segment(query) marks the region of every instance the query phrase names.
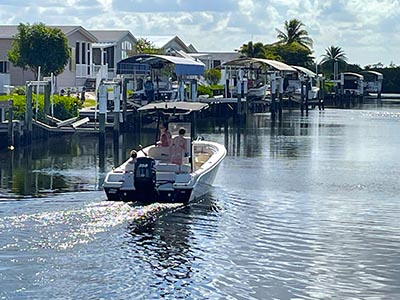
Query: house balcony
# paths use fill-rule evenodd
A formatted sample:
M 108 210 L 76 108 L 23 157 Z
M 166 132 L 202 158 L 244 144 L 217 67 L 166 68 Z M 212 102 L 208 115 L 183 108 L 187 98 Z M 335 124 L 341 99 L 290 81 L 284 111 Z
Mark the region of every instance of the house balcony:
M 108 79 L 110 79 L 115 78 L 117 74 L 116 73 L 117 69 L 116 68 L 112 68 L 108 67 L 107 69 L 107 73 Z M 93 64 L 92 67 L 93 72 L 90 74 L 92 74 L 92 78 L 95 78 L 97 73 L 99 72 L 102 67 L 102 65 L 97 65 Z

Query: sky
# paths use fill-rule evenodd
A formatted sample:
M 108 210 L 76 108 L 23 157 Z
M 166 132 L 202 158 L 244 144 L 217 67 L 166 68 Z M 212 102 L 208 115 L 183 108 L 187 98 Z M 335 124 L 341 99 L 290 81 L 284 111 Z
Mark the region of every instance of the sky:
M 187 44 L 193 44 L 198 51 L 234 51 L 250 41 L 268 44 L 277 41 L 277 29 L 283 30 L 285 21 L 296 18 L 303 22 L 313 42 L 313 54 L 318 63 L 329 46 L 341 47 L 351 63 L 362 66 L 380 63 L 386 66 L 390 64 L 400 65 L 399 47 L 400 43 L 400 0 L 228 0 L 39 0 L 0 0 L 0 25 L 32 24 L 41 22 L 47 25 L 79 25 L 88 30 L 96 30 L 110 29 L 129 30 L 135 37 L 158 36 L 163 35 L 178 36 Z

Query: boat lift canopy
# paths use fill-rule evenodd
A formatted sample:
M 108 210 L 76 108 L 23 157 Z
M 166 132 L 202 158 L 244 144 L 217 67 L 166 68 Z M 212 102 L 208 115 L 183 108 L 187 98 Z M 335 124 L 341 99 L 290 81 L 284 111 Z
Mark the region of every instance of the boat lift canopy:
M 364 79 L 364 76 L 360 74 L 352 72 L 343 72 L 345 73 L 341 73 L 344 77 L 349 78 L 355 78 L 353 79 L 358 78 L 360 80 Z
M 269 67 L 278 71 L 287 72 L 296 72 L 298 71 L 294 68 L 282 62 L 277 61 L 273 60 L 258 58 L 254 58 L 246 57 L 244 58 L 240 58 L 229 61 L 224 63 L 223 66 L 239 67 L 243 67 L 252 64 L 263 64 L 269 66 Z
M 383 74 L 379 72 L 371 70 L 365 70 L 360 72 L 361 74 L 365 74 L 368 75 L 369 74 L 376 77 L 377 80 L 382 80 L 383 78 Z
M 139 108 L 138 111 L 142 112 L 151 113 L 162 113 L 168 115 L 187 115 L 193 112 L 201 111 L 202 110 L 208 108 L 208 104 L 204 103 L 196 102 L 185 102 L 182 101 L 178 102 L 166 102 L 150 103 Z
M 203 75 L 204 73 L 205 67 L 204 63 L 193 59 L 174 56 L 165 55 L 147 54 L 140 54 L 125 59 L 121 61 L 117 64 L 117 74 L 147 74 L 150 68 L 157 69 L 161 68 L 167 64 L 174 64 L 174 71 L 176 75 Z
M 314 78 L 318 75 L 312 71 L 304 67 L 300 66 L 291 66 L 294 68 L 305 75 L 311 78 Z

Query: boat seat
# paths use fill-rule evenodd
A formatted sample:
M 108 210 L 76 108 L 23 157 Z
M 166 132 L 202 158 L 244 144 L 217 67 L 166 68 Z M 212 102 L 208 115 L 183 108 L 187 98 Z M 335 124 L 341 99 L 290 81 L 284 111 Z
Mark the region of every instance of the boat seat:
M 169 153 L 169 147 L 160 147 L 156 146 L 149 149 L 148 155 L 156 160 L 167 162 L 169 161 L 170 154 Z
M 183 173 L 190 173 L 191 170 L 190 165 L 182 165 L 180 166 L 176 164 L 164 163 L 160 163 L 156 165 L 156 169 L 158 173 L 166 172 Z
M 180 173 L 189 173 L 191 172 L 191 168 L 190 165 L 186 164 L 184 164 L 180 166 Z
M 157 172 L 156 175 L 156 180 L 159 181 L 172 181 L 174 182 L 176 178 L 177 174 L 174 172 Z
M 200 154 L 196 154 L 195 158 L 195 162 L 203 163 L 207 161 L 210 157 L 210 154 L 208 153 L 198 153 Z
M 177 173 L 179 170 L 179 166 L 175 164 L 160 163 L 156 165 L 156 168 L 157 172 L 173 172 Z

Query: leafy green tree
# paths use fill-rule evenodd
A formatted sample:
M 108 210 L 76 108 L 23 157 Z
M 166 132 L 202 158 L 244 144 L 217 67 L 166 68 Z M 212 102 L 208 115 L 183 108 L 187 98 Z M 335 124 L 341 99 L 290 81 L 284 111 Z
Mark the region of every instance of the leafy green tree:
M 207 82 L 211 85 L 217 85 L 221 79 L 221 71 L 218 69 L 207 69 L 205 72 L 205 78 Z
M 358 73 L 363 70 L 360 66 L 361 65 L 355 64 L 351 64 L 347 63 L 344 68 L 346 72 L 353 72 Z
M 41 72 L 44 76 L 48 76 L 52 73 L 57 75 L 63 72 L 65 67 L 68 63 L 70 56 L 70 50 L 68 45 L 68 41 L 64 33 L 60 29 L 47 27 L 42 23 L 30 25 L 21 23 L 18 27 L 18 32 L 12 44 L 11 48 L 8 52 L 8 60 L 15 66 L 25 69 L 29 69 L 37 76 L 39 65 L 41 68 Z
M 136 43 L 136 44 L 134 48 L 129 54 L 128 52 L 129 56 L 131 56 L 137 54 L 161 54 L 163 53 L 162 49 L 156 47 L 152 42 L 145 38 L 139 38 Z
M 299 19 L 293 19 L 289 21 L 285 21 L 284 26 L 284 30 L 275 29 L 278 33 L 277 37 L 280 43 L 285 44 L 290 44 L 295 42 L 304 47 L 311 49 L 313 45 L 313 41 L 308 35 L 307 30 L 303 29 L 304 25 Z
M 313 62 L 311 54 L 313 54 L 309 48 L 303 46 L 296 42 L 293 42 L 289 44 L 281 44 L 279 43 L 265 46 L 266 50 L 266 53 L 270 53 L 272 58 L 273 59 L 284 62 L 290 65 L 297 65 L 301 66 L 308 67 L 312 66 Z

